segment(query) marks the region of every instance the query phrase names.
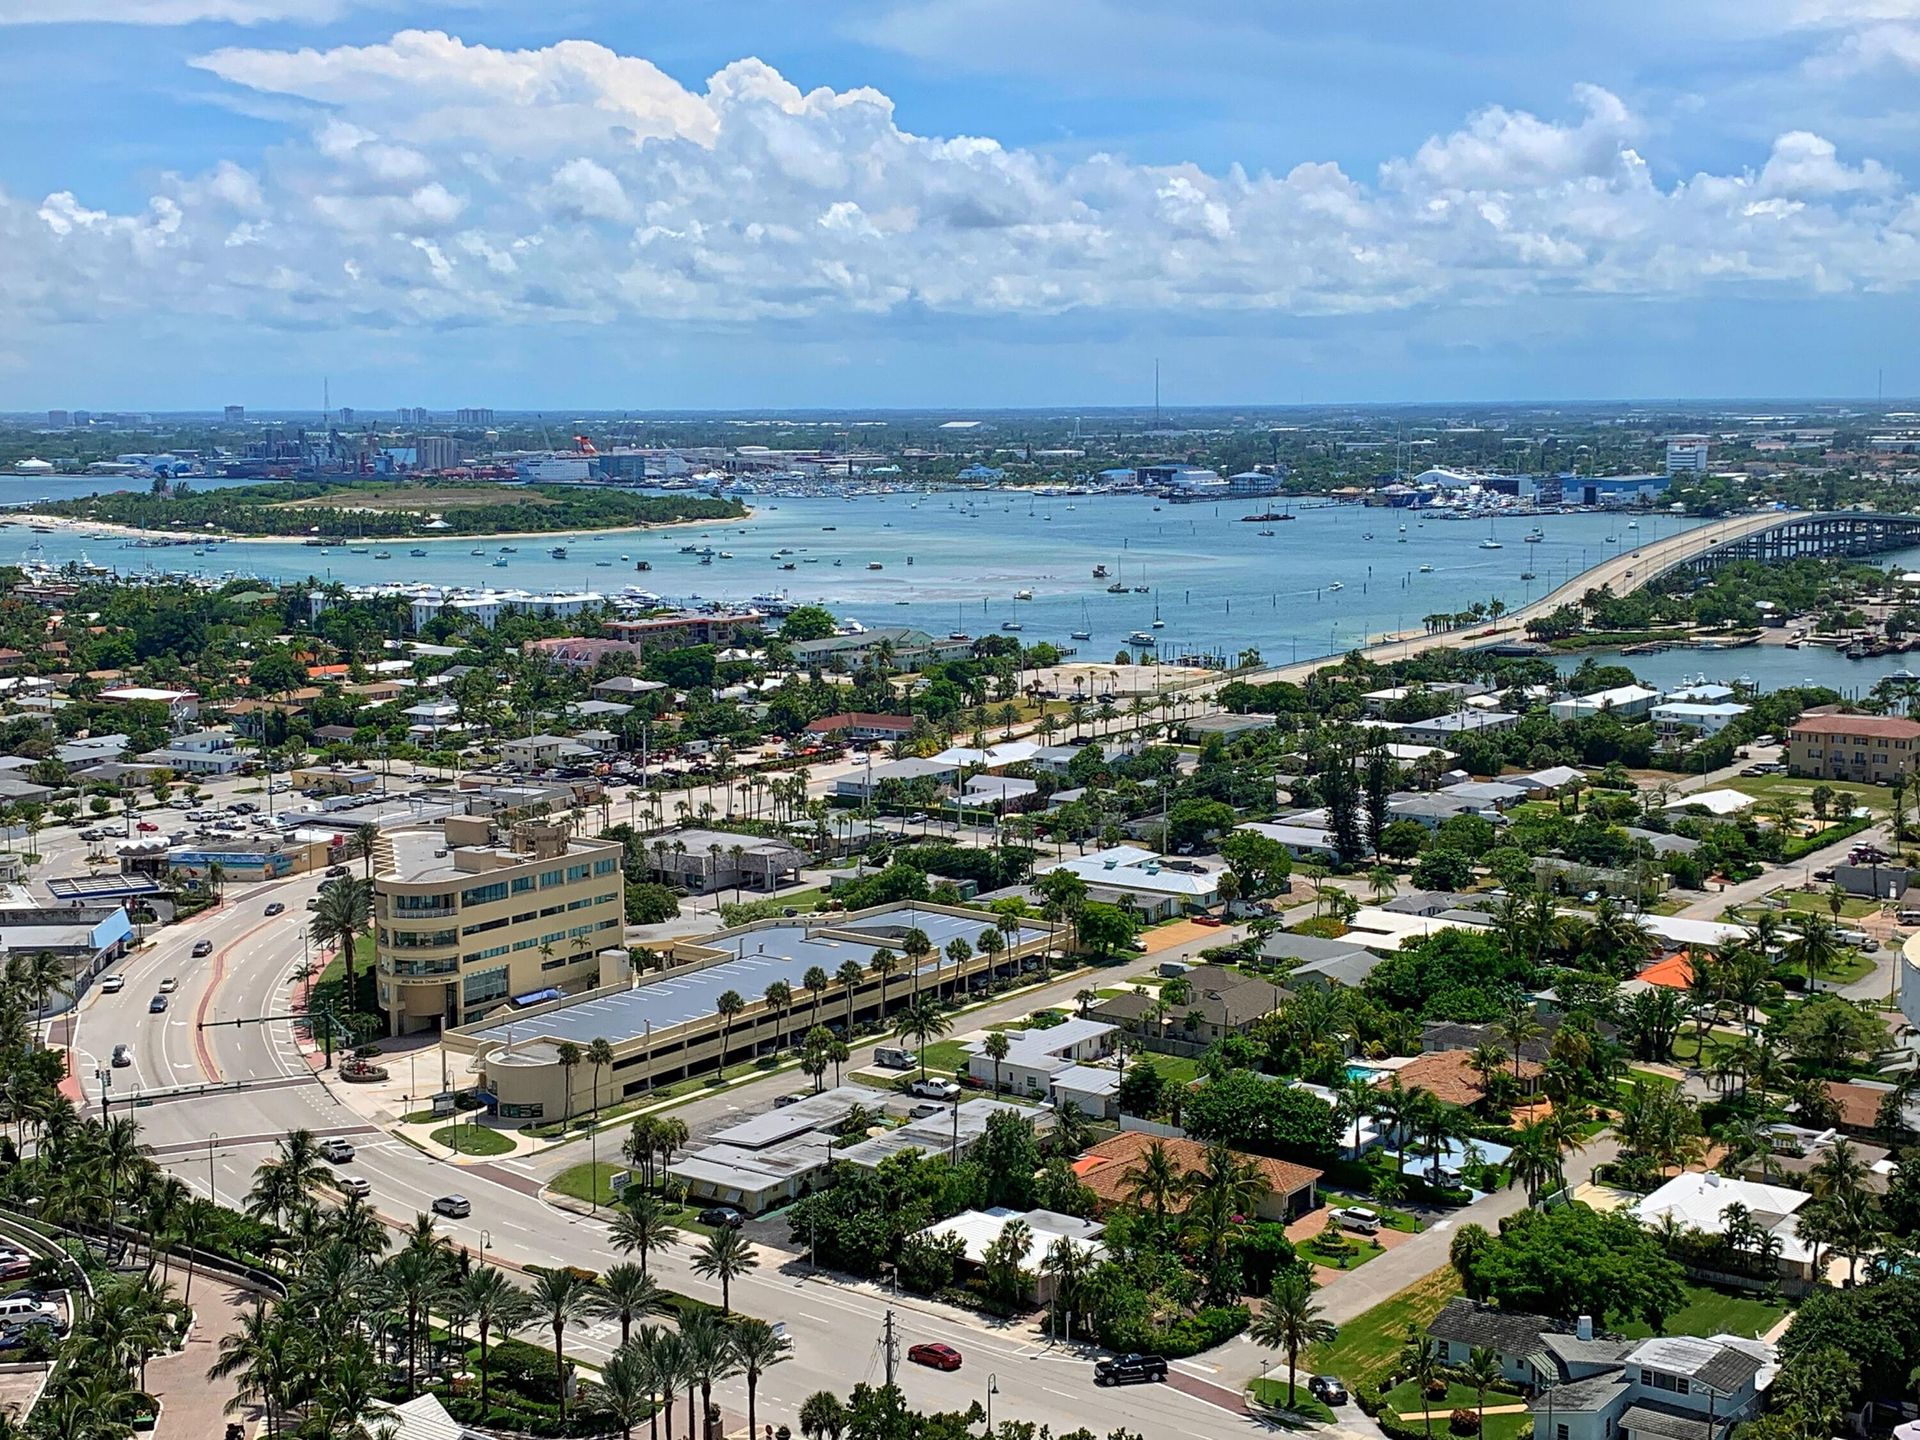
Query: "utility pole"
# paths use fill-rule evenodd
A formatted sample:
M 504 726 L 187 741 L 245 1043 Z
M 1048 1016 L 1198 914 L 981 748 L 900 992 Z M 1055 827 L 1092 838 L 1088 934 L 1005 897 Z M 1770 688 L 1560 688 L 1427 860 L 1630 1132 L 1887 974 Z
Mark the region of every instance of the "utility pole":
M 896 1375 L 899 1356 L 899 1342 L 896 1329 L 894 1312 L 890 1309 L 885 1312 L 882 1342 L 886 1382 L 887 1388 L 894 1388 L 896 1381 Z

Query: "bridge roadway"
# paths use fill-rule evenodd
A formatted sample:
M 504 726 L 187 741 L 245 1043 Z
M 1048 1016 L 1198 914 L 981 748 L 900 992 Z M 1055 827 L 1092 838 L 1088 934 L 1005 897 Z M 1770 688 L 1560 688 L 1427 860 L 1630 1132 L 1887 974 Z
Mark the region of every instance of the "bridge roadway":
M 1575 575 L 1537 599 L 1484 624 L 1439 632 L 1401 631 L 1358 650 L 1366 660 L 1383 664 L 1439 648 L 1476 648 L 1526 638 L 1525 623 L 1578 600 L 1591 590 L 1608 587 L 1616 594 L 1625 594 L 1721 545 L 1806 516 L 1768 512 L 1719 520 L 1621 552 Z M 1344 657 L 1323 656 L 1286 665 L 1242 672 L 1204 681 L 1193 688 L 1205 693 L 1234 680 L 1250 683 L 1301 682 L 1319 669 Z

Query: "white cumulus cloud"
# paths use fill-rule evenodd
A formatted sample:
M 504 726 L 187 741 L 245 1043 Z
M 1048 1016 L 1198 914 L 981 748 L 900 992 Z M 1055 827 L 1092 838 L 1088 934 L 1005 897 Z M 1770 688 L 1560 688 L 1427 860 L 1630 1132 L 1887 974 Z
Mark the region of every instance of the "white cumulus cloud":
M 222 315 L 269 326 L 537 325 L 572 321 L 727 324 L 901 314 L 979 318 L 1154 314 L 1225 332 L 1263 315 L 1300 320 L 1570 295 L 1685 297 L 1750 291 L 1779 297 L 1920 287 L 1920 201 L 1897 171 L 1807 130 L 1789 130 L 1733 167 L 1676 179 L 1656 151 L 1661 135 L 1614 92 L 1580 85 L 1560 115 L 1489 106 L 1364 175 L 1309 153 L 1283 172 L 1141 164 L 1112 153 L 1068 161 L 980 136 L 918 135 L 875 88 L 802 90 L 759 59 L 739 59 L 694 88 L 643 59 L 584 41 L 505 50 L 416 29 L 376 44 L 314 49 L 224 47 L 195 62 L 221 82 L 276 101 L 287 130 L 259 161 L 159 179 L 148 201 L 119 214 L 77 183 L 37 200 L 0 194 L 0 301 L 33 322 L 100 311 L 186 325 Z

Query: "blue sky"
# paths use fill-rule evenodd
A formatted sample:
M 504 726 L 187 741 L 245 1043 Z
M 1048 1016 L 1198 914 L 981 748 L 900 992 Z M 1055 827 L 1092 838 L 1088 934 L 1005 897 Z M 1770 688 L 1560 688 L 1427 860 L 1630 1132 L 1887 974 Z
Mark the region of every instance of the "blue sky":
M 1920 0 L 1619 0 L 1606 6 L 1137 0 L 864 0 L 499 4 L 476 0 L 0 0 L 10 77 L 0 116 L 0 408 L 309 404 L 327 375 L 337 403 L 640 408 L 1134 403 L 1160 358 L 1169 402 L 1835 395 L 1920 393 L 1912 336 L 1920 264 Z

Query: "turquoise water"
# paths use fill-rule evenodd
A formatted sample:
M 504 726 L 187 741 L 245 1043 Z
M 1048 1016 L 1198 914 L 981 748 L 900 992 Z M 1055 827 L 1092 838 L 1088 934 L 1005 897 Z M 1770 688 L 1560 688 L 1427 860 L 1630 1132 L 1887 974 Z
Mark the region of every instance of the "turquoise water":
M 1356 1063 L 1348 1063 L 1345 1068 L 1345 1072 L 1348 1079 L 1362 1079 L 1370 1081 L 1377 1079 L 1389 1073 L 1378 1068 Z
M 196 557 L 189 548 L 131 549 L 71 532 L 35 537 L 20 527 L 0 530 L 0 560 L 15 561 L 36 537 L 49 563 L 85 557 L 117 569 L 249 574 L 276 581 L 312 576 L 352 584 L 417 581 L 453 586 L 614 591 L 636 585 L 674 602 L 739 601 L 770 592 L 825 605 L 870 627 L 907 625 L 933 632 L 995 633 L 1012 621 L 1024 642 L 1048 640 L 1105 663 L 1138 631 L 1156 637 L 1161 655 L 1258 649 L 1269 664 L 1344 651 L 1384 631 L 1421 627 L 1423 617 L 1498 597 L 1511 608 L 1624 547 L 1661 538 L 1700 523 L 1682 517 L 1582 515 L 1467 522 L 1349 506 L 1293 506 L 1294 520 L 1263 525 L 1239 519 L 1278 502 L 1171 505 L 1145 497 L 1055 498 L 935 493 L 845 500 L 762 497 L 746 522 L 620 534 L 519 540 L 506 568 L 493 566 L 501 541 L 387 541 L 393 559 L 313 549 L 286 542 L 232 542 Z M 1858 691 L 1907 663 L 1902 657 L 1854 663 L 1824 650 L 1758 647 L 1719 655 L 1685 651 L 1623 660 L 1652 682 L 1671 683 L 1701 672 L 1721 680 L 1747 673 L 1769 687 L 1808 679 Z M 97 483 L 0 479 L 0 503 L 91 492 Z M 702 566 L 682 545 L 710 546 L 734 557 Z M 1521 540 L 1535 522 L 1545 532 L 1542 544 Z M 563 539 L 570 554 L 561 562 L 545 552 Z M 1128 587 L 1122 595 L 1106 593 L 1116 577 Z M 1480 547 L 1491 534 L 1502 548 Z

